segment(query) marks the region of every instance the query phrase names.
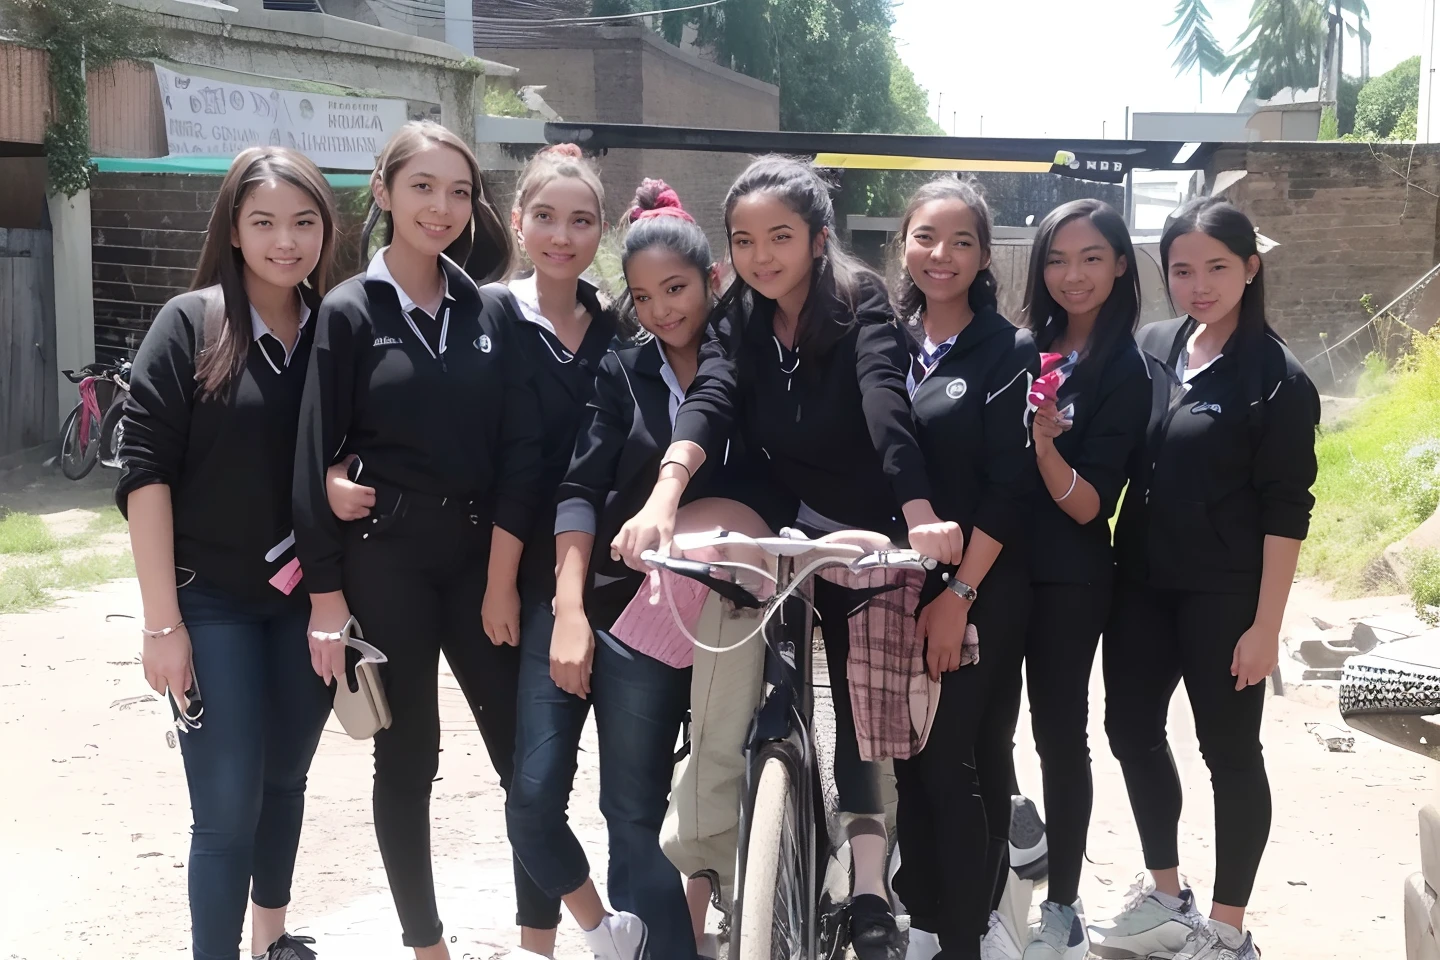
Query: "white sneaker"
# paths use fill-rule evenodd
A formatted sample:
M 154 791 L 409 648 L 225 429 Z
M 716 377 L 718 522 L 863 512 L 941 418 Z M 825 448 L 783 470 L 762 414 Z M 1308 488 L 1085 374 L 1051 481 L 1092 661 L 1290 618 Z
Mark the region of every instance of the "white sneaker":
M 911 927 L 909 931 L 909 938 L 905 960 L 933 960 L 940 952 L 940 946 L 937 934 Z
M 1193 893 L 1187 889 L 1182 892 L 1180 909 L 1172 909 L 1158 900 L 1153 888 L 1142 881 L 1132 888 L 1133 897 L 1124 910 L 1107 925 L 1091 924 L 1088 929 L 1095 939 L 1090 949 L 1094 956 L 1108 960 L 1173 960 L 1196 929 L 1206 924 L 1196 907 Z
M 1194 930 L 1179 953 L 1175 954 L 1174 960 L 1259 960 L 1259 951 L 1255 948 L 1251 934 L 1247 932 L 1239 947 L 1229 947 L 1222 939 L 1212 923 L 1203 923 Z
M 1023 960 L 1084 960 L 1088 955 L 1089 941 L 1082 918 L 1074 907 L 1045 901 L 1041 905 L 1041 920 L 1023 954 Z
M 989 930 L 982 940 L 980 952 L 981 960 L 1021 960 L 1022 954 L 1019 939 L 1015 932 L 1009 929 L 1009 923 L 997 912 L 992 912 L 989 922 Z
M 642 960 L 648 940 L 648 931 L 642 920 L 636 915 L 624 911 L 608 916 L 594 929 L 585 933 L 586 941 L 596 960 Z

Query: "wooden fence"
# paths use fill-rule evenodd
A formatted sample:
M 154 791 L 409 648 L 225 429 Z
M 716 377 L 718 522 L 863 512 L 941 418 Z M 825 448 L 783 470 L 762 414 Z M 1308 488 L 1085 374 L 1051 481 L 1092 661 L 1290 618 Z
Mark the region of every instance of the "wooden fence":
M 59 431 L 54 400 L 57 383 L 54 289 L 51 235 L 48 230 L 0 229 L 0 457 L 55 440 Z

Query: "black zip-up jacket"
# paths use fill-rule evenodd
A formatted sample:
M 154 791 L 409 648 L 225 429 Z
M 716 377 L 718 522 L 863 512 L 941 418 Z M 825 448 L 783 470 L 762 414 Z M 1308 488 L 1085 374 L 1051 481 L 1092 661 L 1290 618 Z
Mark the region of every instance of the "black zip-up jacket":
M 977 314 L 960 334 L 952 347 L 917 387 L 912 400 L 918 438 L 927 463 L 937 516 L 960 524 L 968 541 L 977 527 L 1004 546 L 988 577 L 1013 571 L 1023 576 L 1027 568 L 1028 511 L 1038 478 L 1027 416 L 1027 393 L 1040 368 L 1039 355 L 1030 332 L 1017 328 L 993 310 Z
M 1307 536 L 1317 467 L 1314 446 L 1320 414 L 1319 395 L 1297 359 L 1279 339 L 1267 333 L 1245 345 L 1255 352 L 1245 357 L 1240 332 L 1230 338 L 1218 358 L 1184 385 L 1176 369 L 1195 324 L 1189 317 L 1155 323 L 1141 330 L 1137 339 L 1157 374 L 1147 441 L 1131 460 L 1130 483 L 1118 522 L 1115 541 L 1117 573 L 1124 578 L 1159 588 L 1211 592 L 1251 592 L 1259 586 L 1266 535 L 1302 540 Z
M 291 492 L 297 421 L 315 323 L 313 315 L 304 325 L 287 361 L 284 345 L 270 334 L 251 340 L 245 364 L 223 397 L 201 400 L 195 375 L 196 357 L 205 344 L 205 292 L 192 291 L 173 298 L 158 312 L 136 355 L 125 405 L 119 458 L 125 465 L 114 495 L 120 511 L 128 515 L 129 493 L 144 486 L 163 483 L 171 488 L 175 562 L 240 599 L 276 601 L 283 595 L 267 581 L 296 556 L 292 547 L 277 550 L 292 532 Z M 305 591 L 297 589 L 290 596 L 297 602 L 306 601 Z
M 898 509 L 910 500 L 931 500 L 931 486 L 912 420 L 905 381 L 910 362 L 907 339 L 894 322 L 887 292 L 877 280 L 863 280 L 858 306 L 846 329 L 821 357 L 781 350 L 773 333 L 774 302 L 758 297 L 739 337 L 734 337 L 728 318 L 721 321 L 715 336 L 702 345 L 699 371 L 678 414 L 673 439 L 695 442 L 711 457 L 720 456 L 734 426 L 752 456 L 768 458 L 775 481 L 787 496 L 796 497 L 822 516 L 845 525 L 902 537 L 906 528 Z
M 602 359 L 592 398 L 584 413 L 571 462 L 556 497 L 563 511 L 573 508 L 575 500 L 583 501 L 594 522 L 595 543 L 590 559 L 586 595 L 586 609 L 596 627 L 608 627 L 638 590 L 644 576 L 611 557 L 610 544 L 625 522 L 639 512 L 655 486 L 661 460 L 671 441 L 670 390 L 661 376 L 662 360 L 659 342 L 654 339 L 642 345 L 611 351 Z M 684 504 L 708 496 L 735 496 L 739 484 L 748 482 L 738 443 L 732 443 L 721 458 L 707 459 L 682 495 Z M 567 529 L 578 529 L 582 524 L 565 524 Z
M 1079 524 L 1060 508 L 1042 481 L 1038 483 L 1032 515 L 1032 579 L 1039 583 L 1109 583 L 1113 573 L 1110 523 L 1126 481 L 1126 471 L 1133 455 L 1144 443 L 1152 395 L 1151 373 L 1137 345 L 1128 338 L 1112 347 L 1107 357 L 1084 358 L 1059 393 L 1057 409 L 1072 408 L 1072 427 L 1054 440 L 1056 453 L 1096 490 L 1100 505 L 1097 515 L 1088 524 Z
M 362 482 L 390 492 L 475 501 L 484 517 L 521 539 L 529 535 L 539 501 L 540 431 L 537 401 L 503 304 L 491 294 L 482 293 L 462 269 L 442 258 L 448 291 L 437 321 L 425 316 L 406 318 L 394 287 L 384 281 L 355 277 L 334 288 L 321 303 L 301 413 L 294 486 L 295 526 L 305 585 L 312 594 L 342 589 L 343 524 L 332 513 L 326 497 L 325 477 L 328 467 L 352 452 L 363 461 Z
M 589 400 L 593 398 L 599 365 L 616 338 L 615 314 L 601 304 L 595 287 L 583 281 L 578 285 L 577 300 L 592 317 L 577 353 L 571 353 L 553 333 L 526 319 L 512 293 L 505 289 L 501 294 L 515 328 L 514 339 L 521 362 L 526 366 L 536 392 L 542 435 L 540 474 L 537 483 L 538 506 L 525 541 L 520 571 L 520 583 L 531 595 L 549 600 L 554 595 L 555 565 L 555 492 L 565 477 Z

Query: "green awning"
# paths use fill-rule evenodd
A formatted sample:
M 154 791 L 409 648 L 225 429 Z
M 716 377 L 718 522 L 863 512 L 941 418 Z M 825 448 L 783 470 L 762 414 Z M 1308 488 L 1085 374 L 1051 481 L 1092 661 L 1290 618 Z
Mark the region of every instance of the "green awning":
M 98 169 L 102 172 L 193 174 L 223 176 L 228 170 L 233 158 L 198 155 L 151 158 L 91 158 Z M 325 172 L 325 177 L 334 189 L 363 188 L 369 184 L 369 176 L 365 174 Z

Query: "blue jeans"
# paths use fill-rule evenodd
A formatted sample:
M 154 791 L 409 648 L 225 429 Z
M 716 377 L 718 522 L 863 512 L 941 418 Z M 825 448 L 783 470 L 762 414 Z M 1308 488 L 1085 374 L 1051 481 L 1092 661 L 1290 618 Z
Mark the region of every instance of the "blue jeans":
M 609 833 L 608 899 L 614 908 L 638 914 L 649 930 L 650 956 L 694 960 L 695 942 L 681 877 L 660 849 L 659 834 L 667 806 L 678 737 L 690 703 L 690 670 L 678 670 L 635 652 L 598 630 L 591 682 L 599 738 L 600 805 Z M 548 896 L 563 896 L 577 890 L 591 874 L 588 859 L 568 823 L 566 812 L 576 770 L 579 741 L 591 703 L 560 690 L 550 678 L 549 644 L 553 621 L 547 600 L 526 605 L 523 617 L 516 770 L 506 809 L 509 838 L 525 869 Z
M 306 636 L 309 609 L 277 594 L 273 602 L 245 601 L 197 579 L 178 591 L 179 606 L 190 637 L 195 678 L 203 704 L 201 728 L 178 734 L 190 793 L 193 822 L 188 878 L 194 960 L 237 960 L 248 895 L 257 906 L 274 909 L 287 906 L 303 816 L 307 773 L 331 707 L 332 695 L 312 669 Z

